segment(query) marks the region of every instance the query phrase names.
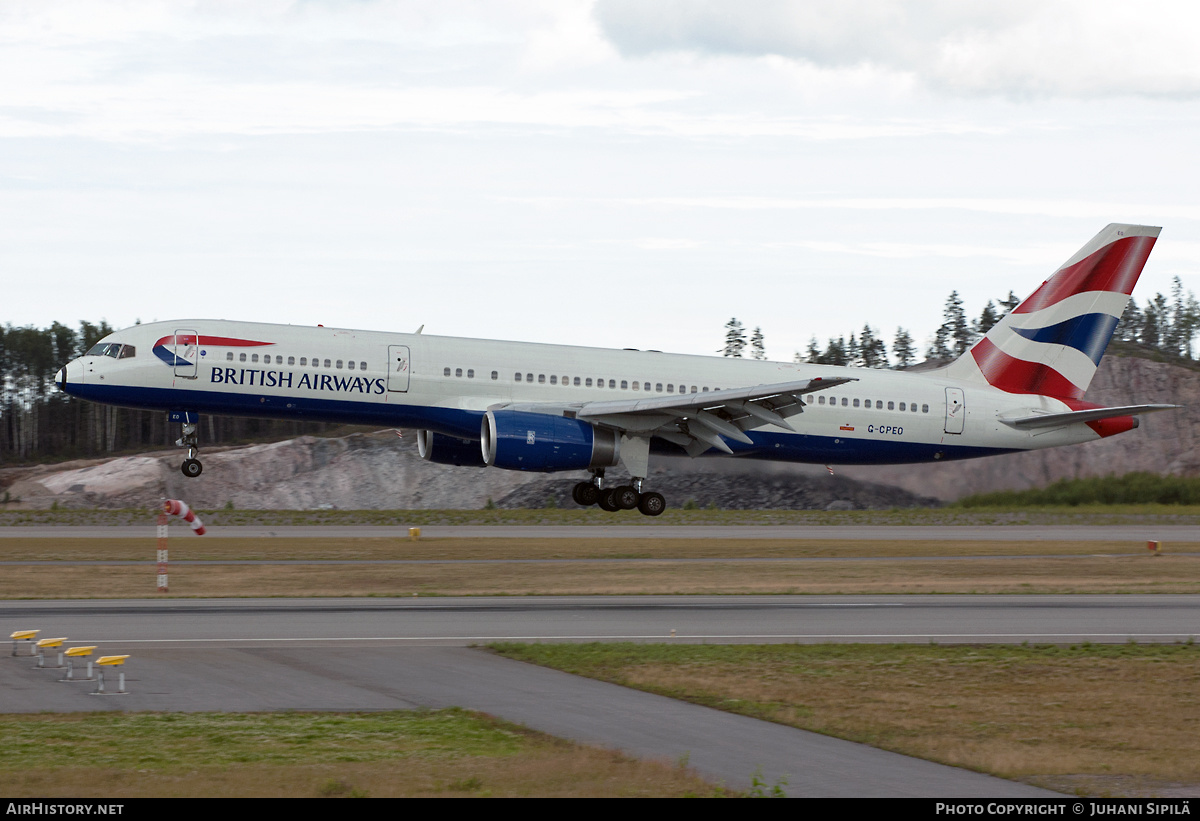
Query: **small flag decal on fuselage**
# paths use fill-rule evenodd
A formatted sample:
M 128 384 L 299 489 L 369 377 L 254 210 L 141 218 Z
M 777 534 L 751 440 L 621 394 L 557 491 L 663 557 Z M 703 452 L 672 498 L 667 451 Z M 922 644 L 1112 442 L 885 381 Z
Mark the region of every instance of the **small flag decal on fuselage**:
M 855 430 L 854 426 L 847 425 L 843 425 L 838 428 L 842 431 L 853 431 Z

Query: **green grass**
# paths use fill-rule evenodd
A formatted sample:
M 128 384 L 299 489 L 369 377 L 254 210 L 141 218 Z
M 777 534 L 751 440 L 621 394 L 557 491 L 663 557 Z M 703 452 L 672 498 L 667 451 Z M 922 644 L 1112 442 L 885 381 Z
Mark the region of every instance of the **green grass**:
M 1057 481 L 1045 488 L 1016 491 L 1001 491 L 975 495 L 961 499 L 954 506 L 963 508 L 1005 508 L 1147 506 L 1193 508 L 1200 504 L 1200 477 L 1163 476 L 1146 472 L 1136 472 L 1122 475 Z
M 83 714 L 27 716 L 23 715 L 0 715 L 0 772 L 32 768 L 49 769 L 81 765 L 155 770 L 238 765 L 251 763 L 298 764 L 319 761 L 364 762 L 409 758 L 446 758 L 462 756 L 504 756 L 516 754 L 523 745 L 521 736 L 510 727 L 453 708 L 435 712 L 388 712 L 357 714 L 307 713 L 185 713 Z
M 451 709 L 435 711 L 396 711 L 369 713 L 113 713 L 0 715 L 0 794 L 12 797 L 85 797 L 121 799 L 147 797 L 486 797 L 490 796 L 645 797 L 730 796 L 732 792 L 701 779 L 695 772 L 675 762 L 642 761 L 619 752 L 575 744 L 479 714 Z
M 833 511 L 668 509 L 662 516 L 650 518 L 633 511 L 613 514 L 594 509 L 452 510 L 356 510 L 301 511 L 279 510 L 200 510 L 196 512 L 207 526 L 433 526 L 437 525 L 592 526 L 614 525 L 650 527 L 676 525 L 921 526 L 1088 525 L 1155 524 L 1200 525 L 1200 504 L 1106 504 L 1034 506 L 1009 506 L 976 502 L 971 508 L 899 509 L 872 511 Z M 111 526 L 152 525 L 157 509 L 85 510 L 0 510 L 0 526 Z

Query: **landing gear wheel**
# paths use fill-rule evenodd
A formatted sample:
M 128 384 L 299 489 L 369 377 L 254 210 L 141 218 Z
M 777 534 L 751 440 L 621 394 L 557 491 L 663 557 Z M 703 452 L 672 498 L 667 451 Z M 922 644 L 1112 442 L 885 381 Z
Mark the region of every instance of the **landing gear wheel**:
M 632 510 L 638 507 L 640 495 L 634 487 L 630 486 L 622 486 L 614 489 L 614 503 L 624 510 Z
M 203 467 L 200 461 L 193 458 L 185 459 L 181 466 L 181 471 L 185 477 L 191 478 L 195 478 L 201 475 Z
M 597 504 L 603 510 L 610 512 L 615 512 L 621 509 L 616 502 L 615 495 L 616 491 L 610 488 L 600 491 Z
M 600 495 L 600 491 L 590 482 L 580 482 L 573 487 L 572 494 L 573 500 L 578 504 L 585 507 L 594 505 L 598 502 Z
M 638 504 L 638 508 L 641 513 L 647 516 L 655 516 L 659 515 L 664 511 L 666 506 L 664 497 L 655 491 L 642 494 Z

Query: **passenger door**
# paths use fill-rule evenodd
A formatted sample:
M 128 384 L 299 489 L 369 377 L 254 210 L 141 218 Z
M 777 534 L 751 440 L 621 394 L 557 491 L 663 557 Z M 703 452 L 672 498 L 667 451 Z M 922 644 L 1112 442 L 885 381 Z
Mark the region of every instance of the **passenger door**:
M 945 388 L 946 398 L 945 432 L 951 434 L 963 434 L 966 413 L 965 408 L 965 399 L 963 390 L 956 388 Z
M 409 387 L 411 368 L 410 350 L 408 346 L 398 345 L 390 345 L 388 349 L 389 353 L 389 367 L 387 385 L 389 392 L 407 392 Z
M 176 377 L 192 379 L 196 378 L 198 372 L 197 365 L 199 353 L 198 334 L 193 330 L 176 330 L 174 341 L 174 352 L 175 356 L 174 371 Z

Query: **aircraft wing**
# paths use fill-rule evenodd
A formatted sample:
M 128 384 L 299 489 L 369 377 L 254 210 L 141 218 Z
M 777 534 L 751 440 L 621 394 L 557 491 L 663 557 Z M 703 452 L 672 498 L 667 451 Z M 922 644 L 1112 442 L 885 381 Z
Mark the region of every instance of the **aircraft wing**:
M 803 411 L 802 396 L 858 380 L 854 378 L 815 378 L 805 380 L 687 394 L 588 402 L 567 405 L 533 404 L 516 404 L 505 406 L 509 409 L 569 416 L 626 433 L 660 437 L 679 445 L 694 457 L 711 448 L 733 453 L 722 437 L 748 444 L 752 443 L 745 431 L 769 425 L 796 431 L 787 418 Z
M 1007 425 L 1020 429 L 1033 429 L 1059 426 L 1079 422 L 1087 422 L 1121 416 L 1131 416 L 1160 411 L 1177 409 L 1183 406 L 1168 404 L 1139 405 L 1092 409 L 1076 411 L 1033 415 L 1012 419 L 1000 419 Z

